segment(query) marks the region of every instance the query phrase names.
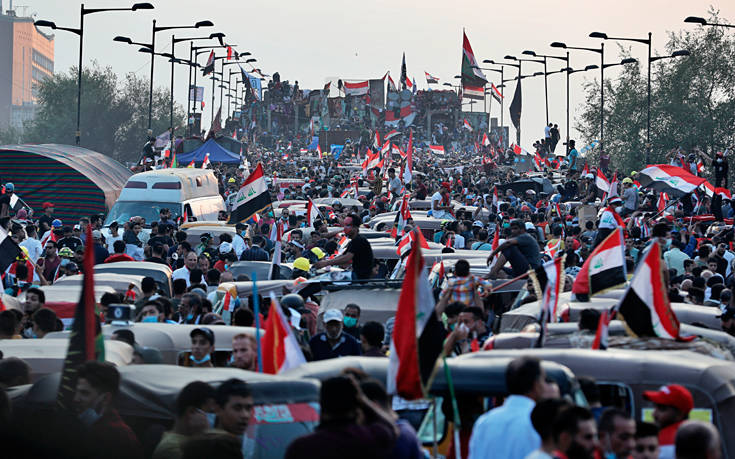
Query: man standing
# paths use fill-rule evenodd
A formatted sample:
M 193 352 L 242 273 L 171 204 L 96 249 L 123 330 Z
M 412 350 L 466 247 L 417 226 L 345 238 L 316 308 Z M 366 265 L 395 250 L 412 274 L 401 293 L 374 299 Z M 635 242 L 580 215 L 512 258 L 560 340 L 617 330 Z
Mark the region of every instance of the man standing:
M 687 389 L 680 385 L 673 384 L 661 387 L 659 391 L 643 391 L 643 397 L 656 405 L 653 412 L 653 417 L 659 429 L 660 459 L 673 459 L 675 456 L 675 440 L 677 431 L 682 424 L 688 419 L 689 413 L 693 408 L 694 404 L 692 395 Z
M 686 421 L 676 433 L 675 444 L 676 459 L 720 459 L 722 456 L 722 452 L 720 435 L 716 427 L 711 422 L 697 421 Z
M 208 414 L 214 412 L 214 405 L 215 391 L 213 387 L 203 381 L 195 381 L 186 385 L 179 394 L 176 401 L 176 419 L 172 430 L 164 433 L 153 454 L 152 459 L 180 459 L 182 455 L 183 445 L 190 438 L 203 433 L 210 427 L 208 421 Z
M 599 427 L 600 445 L 605 458 L 614 459 L 627 459 L 630 455 L 635 447 L 635 443 L 636 425 L 634 420 L 624 411 L 614 408 L 608 408 L 602 412 L 599 423 Z
M 309 343 L 312 353 L 313 360 L 322 360 L 344 356 L 355 356 L 360 355 L 361 351 L 360 343 L 350 335 L 343 332 L 343 317 L 342 312 L 337 309 L 330 309 L 324 313 L 323 319 L 326 331 L 318 334 L 311 338 Z
M 594 418 L 591 412 L 586 408 L 578 406 L 571 406 L 562 409 L 555 419 L 552 426 L 554 440 L 558 450 L 559 455 L 554 457 L 566 458 L 585 459 L 593 459 L 595 456 L 595 450 L 597 446 L 597 430 Z
M 342 265 L 352 263 L 352 280 L 366 280 L 371 278 L 374 261 L 372 248 L 367 239 L 359 234 L 359 217 L 353 214 L 349 214 L 343 221 L 343 232 L 350 240 L 343 254 L 336 257 L 330 260 L 325 259 L 318 261 L 313 265 L 317 268 L 320 268 L 331 265 Z
M 344 322 L 344 332 L 350 335 L 359 341 L 360 339 L 361 328 L 359 324 L 360 315 L 361 311 L 359 306 L 355 304 L 351 303 L 345 306 L 343 324 Z
M 551 130 L 551 152 L 554 153 L 556 147 L 560 139 L 560 135 L 558 125 L 554 124 Z
M 88 361 L 81 366 L 77 373 L 76 389 L 73 401 L 80 420 L 86 427 L 84 448 L 89 455 L 80 454 L 81 457 L 130 458 L 142 458 L 143 454 L 141 446 L 133 432 L 120 417 L 113 404 L 114 399 L 119 389 L 120 376 L 114 365 L 106 362 Z
M 191 284 L 190 277 L 191 271 L 198 267 L 198 258 L 196 252 L 191 251 L 186 254 L 184 261 L 184 266 L 174 271 L 172 275 L 172 280 L 180 279 L 184 279 L 186 282 L 188 288 Z M 202 274 L 201 283 L 206 284 L 205 280 Z
M 41 234 L 42 234 L 51 229 L 52 223 L 54 219 L 53 215 L 54 209 L 53 203 L 49 202 L 43 202 L 42 206 L 44 214 L 40 216 L 38 221 Z
M 233 378 L 224 382 L 217 388 L 215 394 L 216 408 L 216 428 L 236 437 L 241 441 L 245 434 L 253 415 L 254 402 L 250 388 L 245 381 Z
M 541 265 L 540 249 L 536 239 L 526 232 L 524 223 L 520 220 L 514 220 L 510 222 L 511 237 L 504 242 L 496 249 L 491 251 L 487 259 L 488 266 L 491 263 L 496 254 L 501 253 L 497 261 L 493 266 L 490 273 L 491 278 L 496 276 L 498 271 L 504 266 L 506 262 L 510 262 L 513 272 L 514 277 L 522 274 Z
M 497 458 L 512 459 L 522 459 L 541 446 L 541 438 L 533 427 L 530 416 L 536 401 L 540 400 L 546 388 L 545 375 L 539 359 L 531 357 L 521 357 L 509 363 L 505 373 L 507 388 L 511 395 L 506 399 L 503 405 L 495 408 L 479 417 L 472 430 L 469 448 L 469 459 Z
M 632 454 L 632 459 L 659 459 L 658 428 L 652 423 L 641 421 L 637 423 L 635 436 L 636 444 Z
M 639 200 L 638 191 L 630 177 L 627 177 L 622 180 L 622 183 L 624 188 L 623 195 L 623 207 L 621 217 L 627 216 L 631 214 L 637 210 L 639 206 Z
M 230 366 L 244 370 L 255 371 L 256 369 L 256 350 L 257 348 L 255 340 L 252 336 L 241 333 L 234 336 L 232 340 L 232 352 Z

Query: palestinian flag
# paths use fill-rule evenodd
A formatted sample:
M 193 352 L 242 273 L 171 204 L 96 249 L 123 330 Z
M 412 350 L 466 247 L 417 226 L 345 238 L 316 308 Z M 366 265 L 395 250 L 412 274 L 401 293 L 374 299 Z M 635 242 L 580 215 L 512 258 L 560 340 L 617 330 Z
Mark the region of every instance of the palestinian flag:
M 0 272 L 4 273 L 15 261 L 16 259 L 22 252 L 18 244 L 12 240 L 8 232 L 0 225 Z M 53 234 L 52 230 L 50 234 Z
M 85 248 L 82 270 L 84 274 L 83 279 L 81 296 L 76 308 L 72 325 L 67 352 L 57 395 L 57 403 L 61 409 L 71 410 L 76 389 L 77 377 L 77 372 L 81 365 L 87 361 L 96 359 L 104 361 L 104 343 L 101 333 L 98 335 L 97 319 L 95 315 L 94 270 L 94 250 L 93 245 L 89 244 Z M 87 240 L 92 240 L 92 227 L 88 224 L 86 235 Z
M 254 214 L 263 209 L 271 204 L 271 200 L 270 196 L 263 172 L 262 163 L 258 163 L 254 171 L 247 178 L 238 192 L 235 201 L 236 208 L 232 211 L 230 218 L 229 223 L 236 223 L 244 221 L 248 219 Z
M 439 78 L 431 75 L 427 72 L 425 70 L 425 73 L 427 84 L 438 84 L 439 82 Z
M 635 336 L 644 337 L 655 337 L 683 341 L 691 341 L 694 337 L 681 337 L 680 332 L 680 324 L 670 305 L 667 288 L 663 275 L 664 264 L 661 258 L 661 248 L 655 239 L 643 256 L 625 293 L 620 299 L 614 310 L 620 314 L 627 325 L 627 330 Z
M 484 87 L 487 83 L 487 78 L 480 69 L 466 34 L 463 31 L 463 45 L 461 71 L 461 81 L 463 92 L 463 98 L 484 100 Z
M 500 103 L 504 97 L 495 85 L 491 83 L 491 90 L 492 90 L 491 94 L 494 99 L 498 102 Z
M 642 187 L 646 187 L 660 192 L 662 191 L 667 193 L 672 197 L 679 197 L 692 192 L 705 183 L 706 179 L 698 177 L 679 167 L 665 164 L 660 164 L 647 167 L 638 173 L 638 179 Z
M 203 69 L 203 76 L 205 76 L 214 71 L 215 59 L 214 51 L 210 51 L 210 53 L 206 64 Z
M 622 227 L 617 229 L 608 235 L 606 239 L 601 242 L 589 256 L 583 265 L 573 284 L 572 291 L 579 299 L 591 296 L 598 292 L 626 283 L 625 247 Z

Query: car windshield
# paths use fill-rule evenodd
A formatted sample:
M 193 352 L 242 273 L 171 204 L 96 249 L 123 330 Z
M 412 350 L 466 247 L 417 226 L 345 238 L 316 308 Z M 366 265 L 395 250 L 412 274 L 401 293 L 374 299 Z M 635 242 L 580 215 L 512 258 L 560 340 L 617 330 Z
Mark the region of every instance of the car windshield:
M 171 202 L 130 201 L 118 201 L 111 209 L 105 221 L 104 226 L 108 226 L 114 221 L 121 225 L 129 221 L 131 217 L 138 216 L 144 218 L 146 223 L 145 227 L 149 227 L 151 222 L 160 220 L 160 210 L 167 207 L 171 212 L 171 220 L 175 220 L 180 214 L 180 204 Z

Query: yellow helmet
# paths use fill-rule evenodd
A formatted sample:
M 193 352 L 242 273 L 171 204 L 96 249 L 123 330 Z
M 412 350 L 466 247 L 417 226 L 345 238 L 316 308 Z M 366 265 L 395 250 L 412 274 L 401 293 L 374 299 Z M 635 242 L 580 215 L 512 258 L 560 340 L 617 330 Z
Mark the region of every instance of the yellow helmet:
M 310 271 L 311 265 L 309 261 L 305 258 L 304 257 L 300 257 L 296 259 L 295 259 L 293 263 L 293 265 L 294 269 L 298 269 L 306 272 Z
M 317 259 L 322 260 L 320 259 L 324 258 L 325 254 L 319 247 L 315 247 L 311 249 L 311 251 L 315 256 L 316 254 Z

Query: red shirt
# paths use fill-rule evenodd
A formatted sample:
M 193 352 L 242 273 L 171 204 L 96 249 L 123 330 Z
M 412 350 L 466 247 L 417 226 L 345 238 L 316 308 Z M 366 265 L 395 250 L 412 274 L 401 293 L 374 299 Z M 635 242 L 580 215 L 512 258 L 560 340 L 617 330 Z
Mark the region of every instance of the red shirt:
M 124 261 L 136 261 L 132 257 L 128 255 L 123 253 L 124 254 L 114 254 L 110 256 L 104 260 L 104 263 L 110 263 Z

